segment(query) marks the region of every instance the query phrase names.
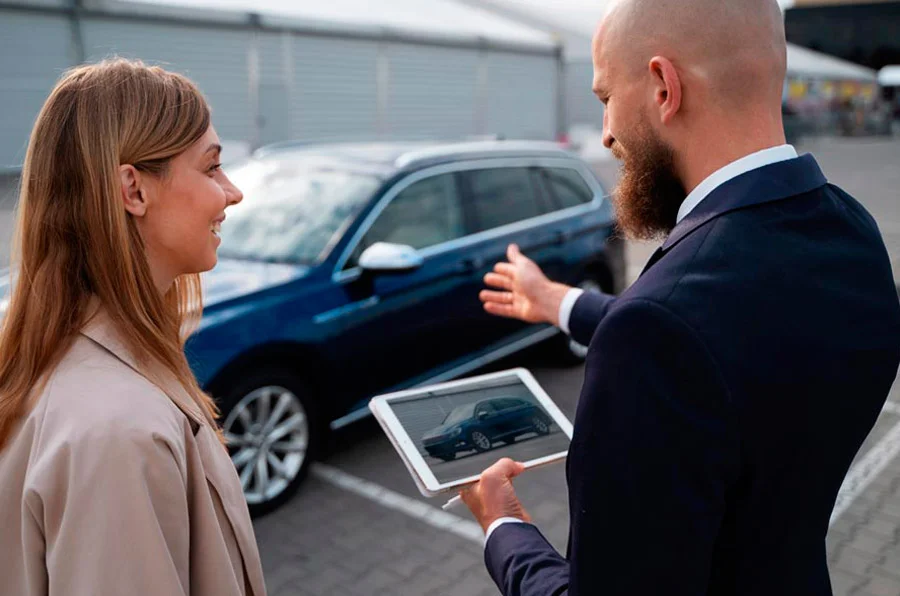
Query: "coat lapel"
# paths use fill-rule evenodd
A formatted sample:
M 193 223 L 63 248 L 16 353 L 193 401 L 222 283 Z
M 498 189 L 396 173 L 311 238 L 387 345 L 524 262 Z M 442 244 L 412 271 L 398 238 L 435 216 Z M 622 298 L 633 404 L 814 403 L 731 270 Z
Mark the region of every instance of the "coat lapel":
M 265 584 L 258 558 L 258 551 L 240 481 L 230 458 L 200 409 L 180 383 L 172 376 L 157 366 L 145 366 L 138 362 L 125 344 L 106 311 L 96 299 L 88 310 L 95 313 L 80 332 L 155 385 L 168 396 L 189 420 L 196 439 L 207 482 L 218 495 L 226 516 L 232 528 L 242 558 L 250 596 L 265 595 Z
M 199 407 L 177 379 L 159 366 L 151 364 L 144 365 L 138 362 L 116 329 L 106 310 L 99 305 L 99 301 L 94 300 L 89 310 L 94 312 L 80 333 L 93 341 L 159 388 L 183 412 L 190 422 L 195 434 L 200 426 L 207 424 L 206 419 Z

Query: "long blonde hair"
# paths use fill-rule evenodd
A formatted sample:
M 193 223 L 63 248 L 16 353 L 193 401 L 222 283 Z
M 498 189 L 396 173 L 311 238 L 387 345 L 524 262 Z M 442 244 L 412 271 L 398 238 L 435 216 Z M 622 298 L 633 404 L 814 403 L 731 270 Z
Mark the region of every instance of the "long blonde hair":
M 34 125 L 22 173 L 13 260 L 16 279 L 0 334 L 0 447 L 6 444 L 15 426 L 27 411 L 29 398 L 58 364 L 82 328 L 93 298 L 97 297 L 138 362 L 161 365 L 183 385 L 209 421 L 214 424 L 218 413 L 212 399 L 201 391 L 183 352 L 187 332 L 199 323 L 201 299 L 199 274 L 180 276 L 164 297 L 154 284 L 141 237 L 132 216 L 126 212 L 121 198 L 120 165 L 129 164 L 149 175 L 165 177 L 169 162 L 197 141 L 210 126 L 210 108 L 197 87 L 185 77 L 135 61 L 114 59 L 75 68 L 65 74 L 50 94 Z

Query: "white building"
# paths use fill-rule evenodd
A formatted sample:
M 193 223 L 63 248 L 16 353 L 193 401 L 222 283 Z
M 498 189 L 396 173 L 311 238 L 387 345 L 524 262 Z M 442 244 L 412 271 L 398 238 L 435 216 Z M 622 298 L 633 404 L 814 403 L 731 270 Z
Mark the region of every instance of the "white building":
M 549 34 L 452 0 L 329 0 L 325 2 L 293 2 L 278 0 L 170 0 L 138 3 L 107 0 L 0 0 L 0 168 L 20 165 L 36 114 L 59 75 L 73 65 L 114 55 L 137 58 L 188 74 L 206 94 L 214 111 L 214 121 L 221 138 L 251 147 L 289 139 L 310 141 L 409 138 L 462 138 L 494 134 L 507 138 L 552 139 L 564 131 L 561 45 Z

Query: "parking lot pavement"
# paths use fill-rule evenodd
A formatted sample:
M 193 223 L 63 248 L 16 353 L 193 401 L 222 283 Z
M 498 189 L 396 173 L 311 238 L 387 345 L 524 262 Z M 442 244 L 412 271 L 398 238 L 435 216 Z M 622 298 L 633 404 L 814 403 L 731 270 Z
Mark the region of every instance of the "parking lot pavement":
M 444 498 L 426 499 L 419 494 L 406 469 L 376 423 L 370 418 L 337 433 L 332 453 L 295 498 L 280 510 L 255 522 L 270 592 L 274 595 L 389 594 L 478 596 L 498 593 L 484 570 L 480 532 L 464 508 L 440 516 Z M 900 385 L 895 384 L 889 403 L 854 462 L 838 500 L 826 543 L 835 596 L 900 596 Z M 830 141 L 798 147 L 815 154 L 829 179 L 857 197 L 876 216 L 890 250 L 896 273 L 900 271 L 900 167 L 900 142 Z M 564 552 L 569 529 L 564 465 L 558 464 L 526 472 L 516 482 L 517 491 L 538 526 L 559 551 Z M 490 371 L 521 366 L 531 369 L 542 386 L 571 420 L 582 384 L 583 368 L 548 368 L 542 353 L 535 349 L 496 364 Z M 653 242 L 629 245 L 630 270 L 636 275 L 654 248 Z M 599 173 L 603 179 L 615 178 L 614 164 Z

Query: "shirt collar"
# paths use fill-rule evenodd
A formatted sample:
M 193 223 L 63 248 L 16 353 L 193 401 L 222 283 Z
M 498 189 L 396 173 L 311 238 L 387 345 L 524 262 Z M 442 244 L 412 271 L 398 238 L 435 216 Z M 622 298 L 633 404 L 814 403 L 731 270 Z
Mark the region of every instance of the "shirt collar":
M 690 212 L 717 188 L 730 180 L 750 171 L 775 163 L 789 160 L 799 157 L 793 145 L 781 145 L 756 152 L 741 158 L 721 168 L 702 181 L 687 197 L 680 207 L 677 216 L 676 223 L 680 223 Z

